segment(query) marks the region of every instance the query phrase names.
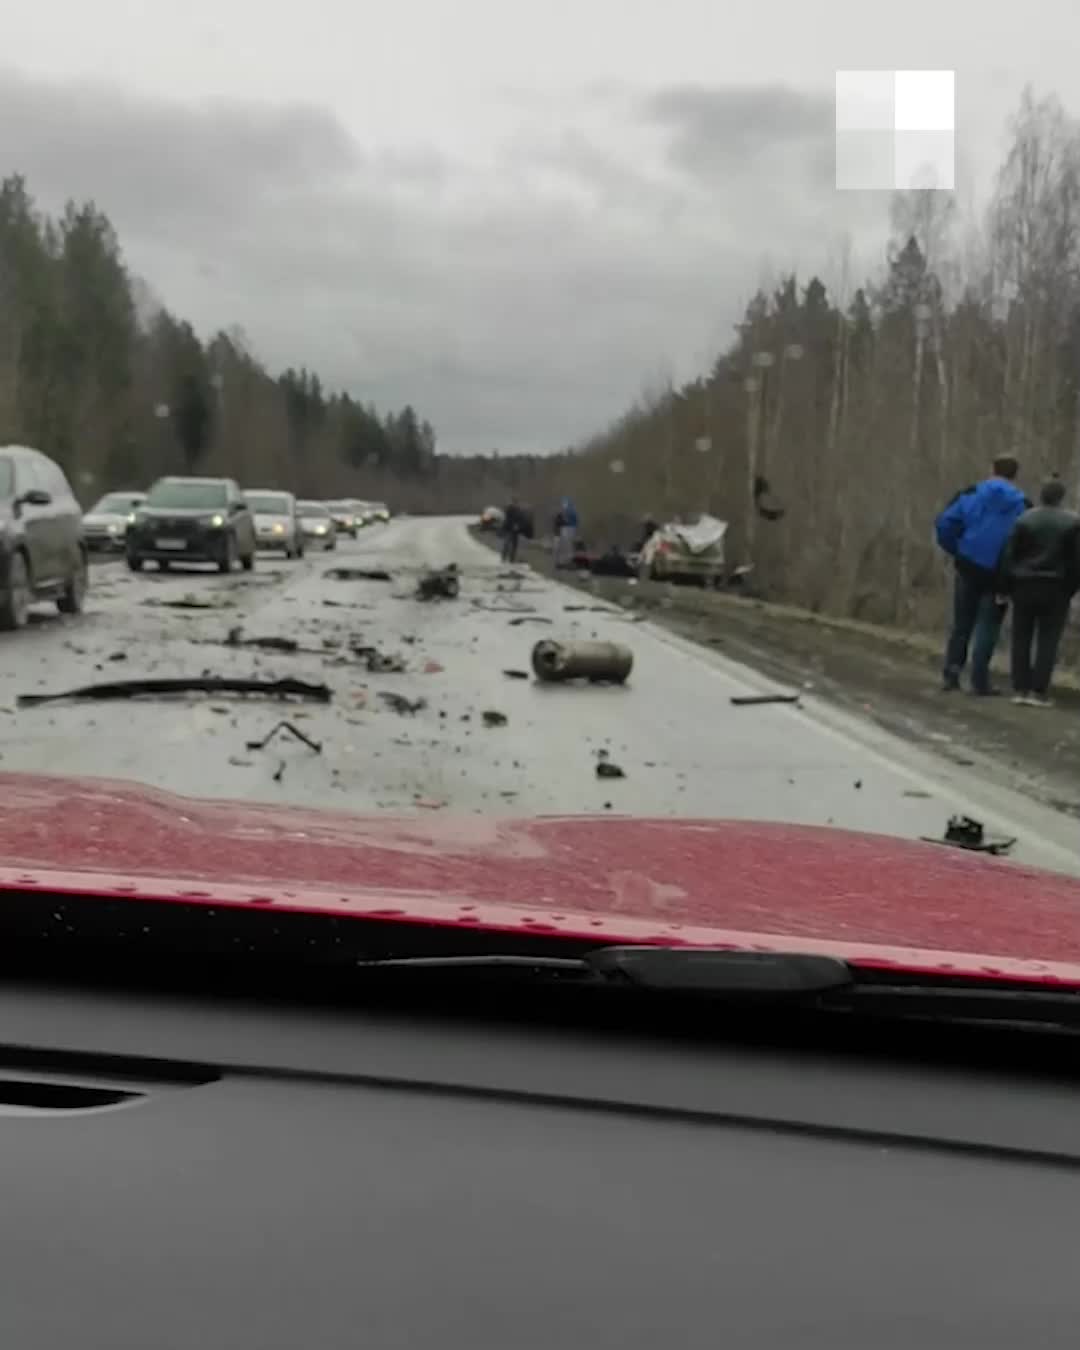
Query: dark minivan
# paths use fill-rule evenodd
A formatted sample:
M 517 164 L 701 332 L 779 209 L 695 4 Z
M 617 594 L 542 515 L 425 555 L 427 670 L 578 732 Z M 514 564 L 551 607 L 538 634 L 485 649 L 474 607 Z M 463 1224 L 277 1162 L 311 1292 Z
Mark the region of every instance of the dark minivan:
M 235 480 L 220 478 L 164 477 L 154 483 L 128 529 L 126 540 L 126 557 L 131 570 L 140 570 L 147 559 L 155 560 L 163 571 L 173 562 L 215 562 L 221 572 L 230 572 L 238 559 L 246 571 L 253 569 L 256 550 L 255 524 L 252 513 Z
M 56 462 L 30 447 L 0 445 L 0 630 L 14 630 L 26 624 L 30 604 L 39 601 L 55 601 L 61 613 L 80 613 L 86 594 L 88 574 L 87 558 L 82 532 L 82 512 L 63 470 Z

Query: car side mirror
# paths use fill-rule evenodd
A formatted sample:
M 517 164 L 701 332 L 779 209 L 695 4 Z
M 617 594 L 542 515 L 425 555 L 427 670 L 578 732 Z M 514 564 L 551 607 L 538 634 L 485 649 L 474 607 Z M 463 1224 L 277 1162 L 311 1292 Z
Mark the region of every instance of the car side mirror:
M 44 507 L 50 505 L 52 500 L 51 494 L 43 489 L 35 488 L 28 491 L 16 499 L 16 505 L 27 505 Z
M 230 514 L 236 514 L 247 509 L 246 503 L 239 501 L 234 501 L 229 508 Z

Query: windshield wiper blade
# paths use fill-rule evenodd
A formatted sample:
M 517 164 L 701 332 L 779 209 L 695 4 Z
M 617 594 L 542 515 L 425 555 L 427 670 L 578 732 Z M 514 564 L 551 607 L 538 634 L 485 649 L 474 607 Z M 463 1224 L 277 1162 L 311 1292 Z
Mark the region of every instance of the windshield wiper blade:
M 957 985 L 922 981 L 906 985 L 875 982 L 858 983 L 838 999 L 826 1001 L 823 1006 L 856 1014 L 922 1020 L 1080 1029 L 1080 990 L 1060 989 L 1028 989 L 989 985 Z
M 420 972 L 497 971 L 576 978 L 579 982 L 614 985 L 674 994 L 699 994 L 717 997 L 762 998 L 809 997 L 851 987 L 855 981 L 851 970 L 843 961 L 818 955 L 749 952 L 719 949 L 636 946 L 609 946 L 588 951 L 579 957 L 565 958 L 502 953 L 391 958 L 357 962 L 358 968 L 370 971 L 411 970 Z
M 363 960 L 356 963 L 357 967 L 363 969 L 410 969 L 435 971 L 462 969 L 523 969 L 568 971 L 588 973 L 589 963 L 582 958 L 558 958 L 542 956 L 529 956 L 517 954 L 482 953 L 470 955 L 410 957 Z
M 551 983 L 601 986 L 675 995 L 695 995 L 718 1001 L 771 1005 L 795 1004 L 804 1009 L 834 1014 L 899 1020 L 1080 1029 L 1080 990 L 1019 988 L 993 983 L 960 983 L 950 979 L 921 978 L 904 982 L 859 970 L 836 958 L 802 953 L 782 953 L 645 945 L 599 947 L 574 957 L 504 953 L 417 956 L 359 961 L 358 967 L 366 971 L 410 971 L 437 976 L 444 973 L 500 974 L 510 979 L 533 978 Z

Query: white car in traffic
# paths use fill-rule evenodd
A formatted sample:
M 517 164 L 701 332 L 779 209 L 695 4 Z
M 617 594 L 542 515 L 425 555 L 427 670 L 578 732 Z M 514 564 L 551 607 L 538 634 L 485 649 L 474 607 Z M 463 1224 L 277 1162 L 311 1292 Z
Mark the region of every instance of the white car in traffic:
M 83 535 L 88 550 L 100 552 L 124 552 L 127 527 L 132 522 L 135 512 L 146 499 L 145 492 L 130 492 L 116 491 L 105 494 L 83 517 Z
M 328 550 L 336 549 L 337 535 L 335 523 L 330 511 L 325 503 L 307 500 L 297 502 L 297 512 L 302 537 L 307 543 Z
M 268 489 L 246 490 L 244 494 L 254 518 L 257 549 L 281 551 L 289 558 L 298 558 L 304 555 L 304 538 L 298 514 L 297 503 L 293 494 L 285 491 Z

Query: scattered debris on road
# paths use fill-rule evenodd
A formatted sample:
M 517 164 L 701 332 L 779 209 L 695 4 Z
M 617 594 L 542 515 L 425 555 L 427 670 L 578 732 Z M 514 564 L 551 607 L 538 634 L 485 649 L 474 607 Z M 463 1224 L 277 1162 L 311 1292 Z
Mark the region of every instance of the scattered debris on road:
M 795 694 L 764 694 L 762 695 L 732 696 L 729 701 L 734 706 L 758 706 L 772 704 L 798 704 L 801 695 Z
M 532 664 L 536 677 L 545 682 L 567 681 L 581 678 L 595 683 L 602 682 L 623 684 L 630 675 L 633 664 L 633 654 L 629 648 L 617 643 L 590 641 L 559 642 L 551 640 L 542 640 L 532 650 Z
M 430 660 L 423 666 L 423 673 L 428 675 L 444 673 L 445 667 L 435 660 Z
M 224 595 L 201 595 L 194 593 L 188 593 L 180 597 L 168 599 L 151 596 L 144 598 L 141 603 L 146 606 L 185 610 L 216 610 L 235 607 L 236 602 Z
M 239 625 L 230 629 L 223 645 L 251 647 L 287 653 L 297 653 L 300 649 L 299 643 L 293 639 L 273 635 L 247 638 L 243 637 L 243 629 Z
M 550 618 L 542 617 L 518 617 L 510 620 L 510 626 L 519 626 L 526 623 L 537 623 L 549 625 L 553 622 Z M 498 612 L 497 609 L 492 612 Z
M 228 761 L 229 765 L 235 767 L 253 767 L 253 762 L 236 756 L 231 756 Z
M 499 727 L 507 725 L 509 719 L 506 715 L 496 710 L 485 710 L 482 714 L 482 718 L 485 725 L 491 727 Z
M 379 698 L 386 702 L 391 709 L 398 714 L 411 716 L 424 709 L 427 705 L 425 699 L 411 700 L 395 692 L 389 691 L 380 691 Z
M 368 645 L 357 644 L 350 647 L 350 651 L 357 657 L 363 660 L 369 673 L 404 673 L 407 669 L 405 659 L 396 654 L 392 655 L 383 653 L 376 647 Z
M 109 662 L 122 662 L 128 660 L 128 653 L 124 651 L 117 651 L 110 654 L 108 658 Z
M 924 842 L 947 845 L 999 856 L 1007 854 L 1016 843 L 1016 837 L 998 836 L 987 836 L 982 823 L 970 817 L 962 816 L 954 816 L 949 819 L 944 835 L 942 838 L 922 837 Z
M 389 582 L 393 579 L 390 573 L 384 569 L 378 568 L 362 568 L 338 566 L 329 569 L 323 574 L 332 579 L 344 581 L 359 580 Z
M 625 771 L 617 764 L 611 761 L 605 757 L 600 759 L 596 766 L 596 776 L 603 779 L 621 779 L 626 777 Z
M 322 743 L 312 739 L 290 722 L 284 720 L 277 723 L 262 740 L 248 741 L 246 745 L 248 750 L 263 750 L 279 732 L 286 732 L 306 745 L 316 753 L 322 753 Z
M 140 679 L 91 685 L 58 693 L 19 695 L 16 701 L 18 707 L 29 707 L 62 700 L 100 700 L 136 698 L 146 696 L 163 696 L 185 693 L 203 693 L 214 694 L 233 693 L 271 697 L 297 697 L 327 703 L 332 700 L 332 691 L 326 686 L 290 678 L 271 680 L 202 676 L 159 679 Z
M 519 669 L 509 668 L 503 670 L 504 676 L 514 679 L 523 680 L 529 679 L 529 672 Z
M 419 579 L 416 589 L 415 598 L 422 601 L 428 601 L 436 599 L 456 599 L 460 591 L 460 580 L 457 563 L 450 563 L 444 568 L 430 571 Z

